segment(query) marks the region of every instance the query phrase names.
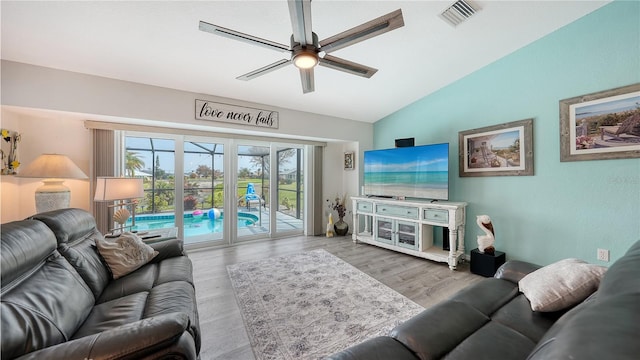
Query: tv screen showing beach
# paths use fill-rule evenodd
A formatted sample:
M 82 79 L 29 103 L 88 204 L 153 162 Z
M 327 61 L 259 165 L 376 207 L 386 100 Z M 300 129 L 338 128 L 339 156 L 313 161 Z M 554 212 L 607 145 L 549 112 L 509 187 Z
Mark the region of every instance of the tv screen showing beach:
M 449 143 L 378 150 L 364 151 L 364 195 L 401 197 L 448 200 L 448 163 Z

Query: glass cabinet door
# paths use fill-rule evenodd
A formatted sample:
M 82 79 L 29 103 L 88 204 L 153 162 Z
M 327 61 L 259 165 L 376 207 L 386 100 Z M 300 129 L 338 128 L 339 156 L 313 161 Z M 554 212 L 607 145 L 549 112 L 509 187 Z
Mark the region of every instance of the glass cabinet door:
M 376 235 L 375 240 L 385 243 L 392 244 L 394 243 L 393 232 L 393 220 L 382 218 L 376 218 Z
M 411 222 L 397 221 L 397 243 L 396 245 L 407 248 L 417 250 L 418 248 L 417 224 Z

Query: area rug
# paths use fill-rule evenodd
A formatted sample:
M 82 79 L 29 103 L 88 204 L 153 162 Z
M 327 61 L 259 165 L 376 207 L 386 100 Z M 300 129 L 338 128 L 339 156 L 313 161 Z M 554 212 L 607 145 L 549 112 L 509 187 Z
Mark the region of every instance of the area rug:
M 424 308 L 338 258 L 323 250 L 315 250 L 297 254 L 232 265 L 227 268 L 243 317 L 255 356 L 258 360 L 277 359 L 321 359 L 374 336 L 387 334 L 391 329 L 407 319 L 421 312 Z

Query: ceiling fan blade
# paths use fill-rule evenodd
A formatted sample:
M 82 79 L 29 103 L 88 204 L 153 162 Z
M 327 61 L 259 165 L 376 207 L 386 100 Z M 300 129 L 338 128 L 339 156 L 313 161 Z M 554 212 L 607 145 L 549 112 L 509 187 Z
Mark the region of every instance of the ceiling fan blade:
M 357 75 L 362 77 L 369 78 L 375 74 L 378 70 L 370 67 L 353 62 L 340 58 L 329 55 L 325 55 L 324 57 L 319 59 L 319 65 L 333 69 L 349 73 L 350 74 Z
M 266 48 L 283 52 L 290 52 L 289 46 L 243 33 L 233 30 L 212 24 L 200 20 L 199 25 L 199 30 L 221 36 L 251 44 L 261 46 Z
M 289 9 L 293 32 L 293 40 L 303 46 L 310 45 L 314 45 L 312 32 L 311 11 L 311 4 L 310 0 L 288 0 Z
M 313 68 L 309 68 L 311 69 L 300 69 L 300 73 L 303 91 L 303 93 L 307 93 L 312 92 L 315 90 L 314 83 L 314 72 Z
M 399 9 L 387 14 L 367 22 L 338 34 L 324 40 L 320 41 L 320 51 L 327 53 L 355 44 L 359 42 L 382 34 L 400 27 L 404 26 L 404 22 L 401 9 Z
M 258 69 L 245 74 L 238 77 L 235 79 L 247 81 L 263 75 L 281 68 L 291 63 L 291 60 L 283 59 Z

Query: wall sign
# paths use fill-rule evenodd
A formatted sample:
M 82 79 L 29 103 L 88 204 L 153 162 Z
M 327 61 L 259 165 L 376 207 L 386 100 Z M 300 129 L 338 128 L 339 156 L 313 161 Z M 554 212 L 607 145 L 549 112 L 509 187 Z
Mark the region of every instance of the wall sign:
M 202 120 L 216 121 L 229 123 L 278 129 L 278 112 L 274 111 L 237 106 L 195 99 L 195 119 Z

